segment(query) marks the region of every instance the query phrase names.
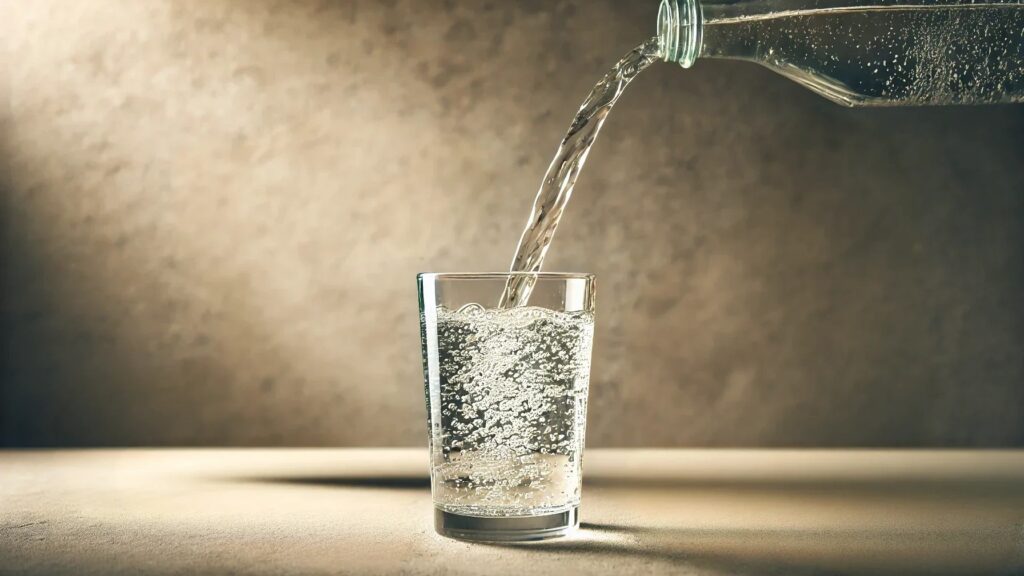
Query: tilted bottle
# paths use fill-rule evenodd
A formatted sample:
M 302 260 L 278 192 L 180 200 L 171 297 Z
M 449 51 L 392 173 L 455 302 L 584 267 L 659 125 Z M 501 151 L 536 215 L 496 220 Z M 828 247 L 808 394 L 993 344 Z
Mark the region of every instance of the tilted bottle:
M 726 58 L 752 61 L 765 66 L 838 103 L 849 106 L 877 106 L 979 104 L 1024 102 L 1024 0 L 963 1 L 959 0 L 662 0 L 658 18 L 658 33 L 663 58 L 689 68 L 697 58 Z

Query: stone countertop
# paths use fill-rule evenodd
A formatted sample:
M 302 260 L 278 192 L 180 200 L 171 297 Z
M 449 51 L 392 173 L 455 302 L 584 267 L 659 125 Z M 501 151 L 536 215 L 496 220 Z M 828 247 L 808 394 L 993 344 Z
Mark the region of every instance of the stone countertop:
M 648 574 L 656 571 L 677 574 L 1024 574 L 1024 451 L 700 450 L 592 450 L 587 453 L 581 531 L 567 538 L 534 544 L 484 545 L 449 540 L 434 534 L 425 451 L 413 449 L 92 449 L 86 450 L 0 451 L 0 574 L 358 574 L 381 573 L 422 574 Z

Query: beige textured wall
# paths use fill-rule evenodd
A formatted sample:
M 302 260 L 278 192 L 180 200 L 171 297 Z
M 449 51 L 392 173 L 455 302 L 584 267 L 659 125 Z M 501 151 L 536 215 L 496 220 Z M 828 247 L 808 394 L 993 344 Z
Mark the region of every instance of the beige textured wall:
M 652 31 L 656 2 L 529 2 L 182 0 L 37 0 L 3 3 L 4 68 L 0 77 L 7 99 L 0 135 L 3 162 L 2 437 L 4 444 L 217 444 L 418 445 L 425 437 L 414 276 L 418 270 L 502 270 L 507 264 L 537 183 L 577 105 L 605 68 Z M 688 71 L 658 64 L 639 78 L 613 114 L 584 174 L 550 258 L 550 268 L 597 272 L 599 319 L 588 441 L 594 445 L 1023 445 L 1024 437 L 1024 107 L 868 111 L 839 108 L 752 64 L 708 61 Z

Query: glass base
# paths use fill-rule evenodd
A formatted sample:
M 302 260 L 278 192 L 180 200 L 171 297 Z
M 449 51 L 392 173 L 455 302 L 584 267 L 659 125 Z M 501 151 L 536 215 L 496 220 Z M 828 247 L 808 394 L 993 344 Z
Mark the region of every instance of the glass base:
M 441 535 L 458 539 L 485 542 L 521 542 L 542 540 L 564 536 L 575 530 L 579 526 L 578 506 L 564 512 L 538 516 L 518 517 L 478 517 L 462 515 L 447 512 L 440 509 L 435 509 L 435 529 Z

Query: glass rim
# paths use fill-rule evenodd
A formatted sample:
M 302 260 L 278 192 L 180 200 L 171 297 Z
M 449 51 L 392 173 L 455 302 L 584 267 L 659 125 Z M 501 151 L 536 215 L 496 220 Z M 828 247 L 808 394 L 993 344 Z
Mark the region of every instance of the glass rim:
M 593 273 L 569 272 L 507 272 L 422 272 L 417 274 L 417 278 L 423 280 L 488 280 L 505 279 L 515 277 L 529 277 L 541 280 L 555 280 L 578 279 L 594 281 L 595 277 Z

